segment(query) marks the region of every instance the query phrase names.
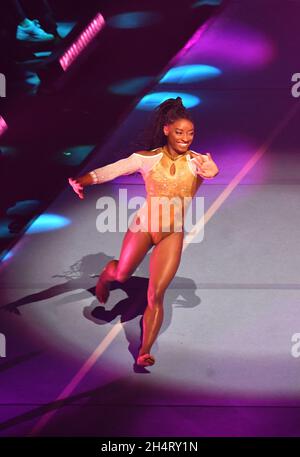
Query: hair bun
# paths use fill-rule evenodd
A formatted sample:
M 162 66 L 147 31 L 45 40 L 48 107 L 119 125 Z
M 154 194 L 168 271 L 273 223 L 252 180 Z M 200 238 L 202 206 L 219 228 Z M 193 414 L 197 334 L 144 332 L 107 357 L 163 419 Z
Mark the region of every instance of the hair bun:
M 182 104 L 182 98 L 178 96 L 175 100 L 176 105 L 181 106 Z

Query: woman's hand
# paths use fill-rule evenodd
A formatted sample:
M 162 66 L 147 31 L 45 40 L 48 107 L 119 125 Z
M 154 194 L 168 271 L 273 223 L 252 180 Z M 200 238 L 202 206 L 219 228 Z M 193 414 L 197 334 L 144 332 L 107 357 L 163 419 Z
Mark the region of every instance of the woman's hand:
M 213 160 L 210 153 L 206 153 L 208 154 L 201 154 L 201 157 L 196 157 L 197 170 L 197 174 L 202 177 L 206 179 L 210 179 L 216 176 L 219 172 L 219 170 L 216 164 Z
M 84 198 L 83 191 L 83 186 L 80 181 L 81 180 L 77 179 L 69 178 L 68 181 L 69 183 L 72 187 L 75 193 L 78 194 L 79 198 L 83 199 Z

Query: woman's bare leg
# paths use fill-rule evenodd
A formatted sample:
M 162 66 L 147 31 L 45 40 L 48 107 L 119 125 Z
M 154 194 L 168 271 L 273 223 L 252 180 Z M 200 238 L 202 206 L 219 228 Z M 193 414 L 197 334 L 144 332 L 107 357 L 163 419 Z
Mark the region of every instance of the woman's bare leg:
M 150 263 L 150 277 L 148 291 L 148 304 L 143 316 L 143 338 L 137 363 L 144 366 L 153 365 L 155 361 L 154 357 L 149 354 L 152 346 L 158 335 L 163 319 L 163 300 L 166 289 L 173 278 L 179 266 L 182 252 L 183 236 L 183 232 L 173 232 L 158 243 L 151 254 Z
M 153 245 L 151 236 L 148 232 L 142 231 L 133 232 L 129 228 L 123 240 L 119 260 L 112 260 L 107 263 L 100 276 L 96 288 L 96 296 L 101 303 L 105 303 L 108 299 L 109 293 L 110 282 L 115 281 L 124 282 L 131 276 L 145 256 L 148 251 Z

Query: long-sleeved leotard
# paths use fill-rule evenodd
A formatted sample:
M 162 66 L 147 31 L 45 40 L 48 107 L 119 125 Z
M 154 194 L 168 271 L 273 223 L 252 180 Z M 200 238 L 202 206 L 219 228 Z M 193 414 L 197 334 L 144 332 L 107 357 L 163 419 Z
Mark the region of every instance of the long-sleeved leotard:
M 149 155 L 134 153 L 127 157 L 116 162 L 94 170 L 90 172 L 95 184 L 109 181 L 119 176 L 139 172 L 142 174 L 145 184 L 147 196 L 144 204 L 137 211 L 130 226 L 131 230 L 135 231 L 139 230 L 146 231 L 152 236 L 153 243 L 156 244 L 169 233 L 183 230 L 184 218 L 190 202 L 203 180 L 197 173 L 197 166 L 195 160 L 195 155 L 202 156 L 194 151 L 189 151 L 174 160 L 167 155 L 162 147 L 150 151 L 157 153 Z

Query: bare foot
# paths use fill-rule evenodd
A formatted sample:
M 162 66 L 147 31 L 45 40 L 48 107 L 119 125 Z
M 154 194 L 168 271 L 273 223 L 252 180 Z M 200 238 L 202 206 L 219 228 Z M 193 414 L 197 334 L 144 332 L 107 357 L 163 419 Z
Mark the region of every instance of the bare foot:
M 109 283 L 104 280 L 104 271 L 101 273 L 96 286 L 96 296 L 100 303 L 106 303 L 108 299 L 110 292 Z
M 138 356 L 137 361 L 137 365 L 144 366 L 150 366 L 154 364 L 155 363 L 155 359 L 151 354 L 147 353 L 146 354 L 142 354 Z

